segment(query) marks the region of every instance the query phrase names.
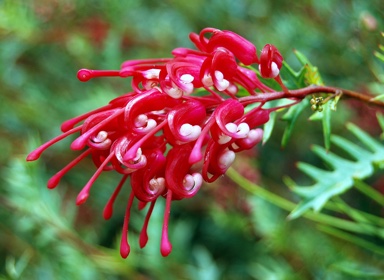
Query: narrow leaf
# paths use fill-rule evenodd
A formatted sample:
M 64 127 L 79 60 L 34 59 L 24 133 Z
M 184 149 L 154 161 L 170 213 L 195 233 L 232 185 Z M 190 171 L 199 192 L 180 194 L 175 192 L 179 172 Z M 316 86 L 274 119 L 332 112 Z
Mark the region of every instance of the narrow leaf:
M 379 246 L 374 243 L 365 240 L 361 238 L 346 232 L 331 227 L 320 225 L 317 227 L 324 232 L 325 232 L 329 234 L 357 245 L 361 247 L 381 255 L 384 255 L 384 249 L 380 246 Z M 382 279 L 383 273 L 380 273 L 380 278 L 376 278 L 378 279 Z M 367 273 L 364 273 L 364 279 L 367 275 Z
M 264 130 L 263 139 L 262 143 L 265 144 L 269 139 L 271 135 L 275 125 L 276 121 L 277 113 L 276 111 L 272 111 L 270 114 L 270 119 L 264 126 Z M 291 103 L 292 103 L 292 101 L 284 99 L 280 99 L 282 100 L 274 100 L 267 103 L 262 107 L 265 109 L 274 108 L 287 105 Z M 287 110 L 284 108 L 279 110 L 279 111 L 283 110 Z
M 282 147 L 285 147 L 289 140 L 292 134 L 294 127 L 299 116 L 304 110 L 306 107 L 307 109 L 309 105 L 309 101 L 308 99 L 304 99 L 304 100 L 296 105 L 292 106 L 287 112 L 287 113 L 283 115 L 282 119 L 286 121 L 287 121 L 287 126 L 285 129 L 282 139 Z
M 269 140 L 272 134 L 273 129 L 275 125 L 276 117 L 277 113 L 276 112 L 272 112 L 270 115 L 270 119 L 264 126 L 264 130 L 262 142 L 263 145 Z
M 372 101 L 383 101 L 384 99 L 384 94 L 380 94 L 382 95 L 375 96 L 375 97 L 370 100 Z M 384 56 L 383 57 L 384 59 Z
M 328 103 L 324 104 L 323 107 L 323 116 L 324 116 L 322 120 L 323 130 L 324 144 L 326 149 L 329 150 L 330 148 L 331 140 L 331 105 L 329 101 Z

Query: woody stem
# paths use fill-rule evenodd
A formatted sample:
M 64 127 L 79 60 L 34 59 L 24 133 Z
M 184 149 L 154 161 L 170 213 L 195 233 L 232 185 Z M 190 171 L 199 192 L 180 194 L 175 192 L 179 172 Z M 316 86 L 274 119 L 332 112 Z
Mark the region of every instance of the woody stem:
M 292 98 L 303 99 L 307 96 L 312 94 L 321 93 L 337 94 L 341 93 L 345 96 L 362 101 L 362 102 L 376 106 L 384 107 L 384 102 L 376 99 L 369 95 L 357 92 L 351 90 L 328 86 L 322 86 L 312 85 L 307 87 L 299 89 L 292 90 L 279 92 L 274 92 L 264 93 L 253 96 L 247 96 L 238 99 L 244 105 L 253 104 L 251 103 L 260 102 L 264 103 L 269 101 L 274 100 L 285 98 Z

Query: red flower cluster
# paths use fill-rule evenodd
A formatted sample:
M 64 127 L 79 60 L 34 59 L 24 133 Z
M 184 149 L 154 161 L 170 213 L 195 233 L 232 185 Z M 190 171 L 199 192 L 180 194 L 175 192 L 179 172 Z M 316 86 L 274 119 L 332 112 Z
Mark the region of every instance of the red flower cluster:
M 256 73 L 245 66 L 257 63 L 262 77 L 276 79 L 285 90 L 278 74 L 282 65 L 282 57 L 274 46 L 266 45 L 263 49 L 259 59 L 254 45 L 235 33 L 211 28 L 206 28 L 198 34 L 192 33 L 189 37 L 199 50 L 180 48 L 173 50 L 173 58 L 134 60 L 124 62 L 120 70 L 112 71 L 82 69 L 78 73 L 78 78 L 83 82 L 95 77 L 109 76 L 132 77 L 132 91 L 113 100 L 105 106 L 65 122 L 61 126 L 63 134 L 42 145 L 28 155 L 27 160 L 36 160 L 46 148 L 72 134 L 80 134 L 71 144 L 72 150 L 84 150 L 81 154 L 50 179 L 48 183 L 48 189 L 56 187 L 63 175 L 87 156 L 91 156 L 96 166 L 97 170 L 78 195 L 76 204 L 83 204 L 88 197 L 93 184 L 102 171 L 114 170 L 122 174 L 122 178 L 103 211 L 105 219 L 109 219 L 113 211 L 113 203 L 129 175 L 132 189 L 126 211 L 120 250 L 122 257 L 127 257 L 130 250 L 128 243 L 128 225 L 133 198 L 139 199 L 141 208 L 150 203 L 148 211 L 140 237 L 140 246 L 144 247 L 147 242 L 147 225 L 156 200 L 160 197 L 166 197 L 166 205 L 162 232 L 161 253 L 166 257 L 171 251 L 171 244 L 168 238 L 168 223 L 171 201 L 192 197 L 197 193 L 204 181 L 212 182 L 225 173 L 235 158 L 236 153 L 253 147 L 262 140 L 263 130 L 257 127 L 269 121 L 270 110 L 263 109 L 262 104 L 245 112 L 245 106 L 237 96 L 239 88 L 243 88 L 251 95 L 273 91 L 258 79 Z

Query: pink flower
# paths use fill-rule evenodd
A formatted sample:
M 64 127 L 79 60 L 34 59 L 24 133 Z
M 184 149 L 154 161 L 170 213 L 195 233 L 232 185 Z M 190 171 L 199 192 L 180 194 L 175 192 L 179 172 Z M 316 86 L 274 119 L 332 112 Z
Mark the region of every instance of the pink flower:
M 283 58 L 282 56 L 275 46 L 270 44 L 268 44 L 263 47 L 260 58 L 259 70 L 261 74 L 262 77 L 267 78 L 274 78 L 281 86 L 286 92 L 287 90 L 286 88 L 283 84 L 279 76 L 282 65 Z
M 44 150 L 69 135 L 76 134 L 77 138 L 70 145 L 71 150 L 82 150 L 81 154 L 53 176 L 48 182 L 48 188 L 56 188 L 62 177 L 87 156 L 91 156 L 97 169 L 79 194 L 76 201 L 78 205 L 86 201 L 97 178 L 104 171 L 113 170 L 121 174 L 121 179 L 106 205 L 103 214 L 105 219 L 112 217 L 114 201 L 130 175 L 131 193 L 127 204 L 120 249 L 121 256 L 126 258 L 131 250 L 128 241 L 128 231 L 131 208 L 135 198 L 139 200 L 141 210 L 149 202 L 149 206 L 140 237 L 140 246 L 144 248 L 148 239 L 146 231 L 153 208 L 158 198 L 162 197 L 166 199 L 160 252 L 165 257 L 171 252 L 172 246 L 168 237 L 168 227 L 171 201 L 194 197 L 202 186 L 203 181 L 212 182 L 224 174 L 235 159 L 236 153 L 253 147 L 261 141 L 263 132 L 259 127 L 268 121 L 271 109 L 262 109 L 263 103 L 249 111 L 237 95 L 243 89 L 242 94 L 258 95 L 272 90 L 262 83 L 252 69 L 242 66 L 258 63 L 263 77 L 276 79 L 282 66 L 282 57 L 275 47 L 267 45 L 263 50 L 259 61 L 255 46 L 242 37 L 230 31 L 223 31 L 212 28 L 205 28 L 199 35 L 193 33 L 189 36 L 199 50 L 177 48 L 172 52 L 173 58 L 148 59 L 127 61 L 123 63 L 120 70 L 95 70 L 81 69 L 78 73 L 79 80 L 86 81 L 92 78 L 105 76 L 132 77 L 132 91 L 113 100 L 107 105 L 67 121 L 61 125 L 62 134 L 42 145 L 27 156 L 28 161 L 37 160 Z M 210 39 L 205 36 L 211 34 Z

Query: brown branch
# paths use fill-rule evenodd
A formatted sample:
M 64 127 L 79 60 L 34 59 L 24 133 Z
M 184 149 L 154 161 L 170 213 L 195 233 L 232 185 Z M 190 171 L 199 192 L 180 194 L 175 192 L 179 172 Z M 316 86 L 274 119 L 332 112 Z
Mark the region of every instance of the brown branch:
M 269 101 L 274 100 L 285 98 L 290 98 L 303 99 L 307 96 L 313 94 L 327 93 L 330 94 L 342 94 L 350 98 L 356 99 L 368 104 L 384 108 L 384 102 L 379 100 L 374 99 L 372 96 L 365 94 L 345 89 L 335 87 L 325 86 L 316 86 L 312 85 L 304 88 L 293 90 L 289 90 L 286 92 L 276 92 L 264 93 L 254 96 L 250 96 L 239 98 L 239 100 L 242 104 L 246 105 L 258 102 L 264 103 Z

